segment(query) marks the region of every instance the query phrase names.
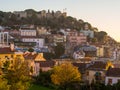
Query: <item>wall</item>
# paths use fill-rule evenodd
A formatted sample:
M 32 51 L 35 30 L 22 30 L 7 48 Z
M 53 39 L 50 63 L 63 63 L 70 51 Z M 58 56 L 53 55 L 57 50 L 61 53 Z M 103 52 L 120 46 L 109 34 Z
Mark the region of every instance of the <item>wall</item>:
M 108 80 L 111 79 L 112 79 L 112 85 L 118 82 L 119 79 L 120 81 L 120 77 L 110 77 L 106 76 L 105 81 L 105 85 L 109 84 L 108 83 Z

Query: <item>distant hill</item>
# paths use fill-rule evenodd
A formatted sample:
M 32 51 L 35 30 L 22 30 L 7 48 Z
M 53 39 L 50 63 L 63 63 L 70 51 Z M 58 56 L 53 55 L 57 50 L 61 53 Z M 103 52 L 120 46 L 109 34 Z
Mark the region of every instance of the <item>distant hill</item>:
M 13 29 L 18 29 L 17 25 L 34 24 L 36 26 L 43 26 L 47 28 L 51 28 L 53 30 L 65 29 L 68 28 L 74 30 L 74 29 L 78 31 L 83 30 L 85 30 L 86 28 L 85 24 L 86 26 L 87 24 L 87 29 L 88 29 L 94 31 L 95 33 L 95 37 L 93 41 L 97 41 L 96 40 L 100 42 L 104 41 L 105 37 L 108 34 L 104 31 L 100 31 L 99 33 L 99 31 L 96 27 L 92 26 L 89 22 L 85 22 L 85 21 L 81 19 L 77 20 L 76 18 L 71 16 L 67 16 L 67 13 L 66 12 L 56 11 L 49 11 L 51 10 L 46 11 L 44 10 L 40 11 L 36 11 L 32 9 L 29 9 L 22 11 L 6 12 L 0 11 L 0 25 L 4 26 L 8 26 L 12 28 Z

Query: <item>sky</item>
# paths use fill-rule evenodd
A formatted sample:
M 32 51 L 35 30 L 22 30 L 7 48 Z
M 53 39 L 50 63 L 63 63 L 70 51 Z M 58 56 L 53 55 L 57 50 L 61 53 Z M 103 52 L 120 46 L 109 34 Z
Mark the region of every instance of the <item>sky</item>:
M 91 23 L 91 25 L 98 28 L 100 32 L 101 31 L 105 31 L 112 37 L 116 40 L 120 42 L 120 0 L 0 0 L 0 10 L 3 11 L 22 11 L 26 9 L 35 9 L 36 11 L 47 10 L 52 10 L 56 11 L 58 10 L 62 11 L 66 8 L 67 15 L 70 16 L 76 17 L 77 19 L 81 19 L 87 22 Z

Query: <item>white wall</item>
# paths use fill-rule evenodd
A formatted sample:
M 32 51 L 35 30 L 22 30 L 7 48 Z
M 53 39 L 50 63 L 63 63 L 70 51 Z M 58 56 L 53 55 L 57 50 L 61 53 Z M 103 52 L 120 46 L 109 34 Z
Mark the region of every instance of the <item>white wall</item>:
M 117 83 L 118 81 L 119 79 L 120 81 L 120 77 L 107 77 L 106 75 L 105 81 L 105 85 L 109 84 L 108 83 L 108 80 L 111 79 L 112 79 L 112 85 Z
M 100 72 L 102 77 L 102 81 L 104 79 L 105 75 L 104 71 L 99 71 L 90 70 L 88 71 L 89 73 L 90 74 L 86 77 L 90 84 L 92 81 L 93 80 L 95 80 L 95 76 L 96 72 Z
M 40 38 L 23 38 L 22 41 L 25 42 L 36 42 L 37 47 L 43 47 L 45 42 L 44 39 Z
M 20 30 L 21 37 L 22 36 L 36 36 L 36 30 Z

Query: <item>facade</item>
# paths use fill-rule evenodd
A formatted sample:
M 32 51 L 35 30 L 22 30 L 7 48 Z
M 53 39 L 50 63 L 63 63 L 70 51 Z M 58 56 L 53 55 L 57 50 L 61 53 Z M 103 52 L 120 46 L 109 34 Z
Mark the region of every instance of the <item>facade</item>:
M 47 29 L 44 27 L 40 27 L 42 28 L 37 27 L 37 34 L 40 35 L 46 35 L 47 33 Z
M 15 35 L 19 36 L 20 35 L 20 31 L 16 30 L 13 30 L 8 33 L 11 35 Z
M 75 60 L 84 58 L 85 57 L 85 53 L 82 51 L 77 51 L 73 53 L 73 57 Z
M 112 85 L 117 83 L 120 82 L 120 68 L 111 68 L 107 71 L 105 81 L 105 85 Z
M 104 62 L 106 61 L 96 61 L 98 60 L 91 62 L 89 66 L 88 65 L 88 70 L 86 72 L 86 76 L 87 74 L 86 79 L 88 82 L 88 83 L 92 83 L 93 81 L 97 81 L 97 80 L 101 82 L 104 82 L 105 81 L 106 71 L 110 68 L 108 67 L 113 67 L 112 63 L 109 61 Z
M 54 61 L 42 61 L 38 64 L 40 64 L 40 70 L 44 71 L 48 71 L 52 69 L 54 67 L 55 63 Z
M 23 38 L 22 36 L 22 42 L 35 42 L 36 43 L 36 47 L 41 47 L 41 49 L 44 45 L 45 41 L 43 38 L 39 38 L 32 36 L 34 37 L 29 36 L 31 37 L 24 36 Z
M 42 61 L 46 61 L 44 57 L 43 58 L 43 53 L 38 53 L 32 52 L 34 53 L 27 52 L 23 54 L 24 58 L 29 64 L 29 68 L 33 70 L 30 70 L 33 72 L 30 72 L 30 75 L 36 76 L 39 75 L 40 67 L 39 66 L 39 62 Z
M 22 27 L 21 29 L 20 27 L 20 35 L 23 36 L 36 36 L 37 35 L 36 30 L 35 28 L 26 27 Z
M 120 60 L 120 49 L 115 49 L 112 54 L 113 59 L 116 60 Z
M 7 61 L 11 62 L 10 63 L 10 65 L 14 63 L 14 60 L 20 59 L 20 60 L 24 61 L 23 53 L 15 52 L 13 46 L 11 44 L 11 47 L 1 47 L 0 50 L 0 60 L 2 67 L 3 65 L 3 63 Z
M 102 45 L 95 45 L 97 50 L 96 55 L 98 57 L 104 57 L 104 46 Z
M 9 33 L 7 32 L 0 31 L 0 46 L 8 46 Z
M 102 47 L 96 47 L 97 49 L 97 56 L 100 57 L 104 57 L 104 48 Z
M 71 31 L 68 31 L 67 34 L 66 49 L 66 53 L 71 55 L 72 57 L 73 55 L 72 54 L 74 53 L 74 48 L 79 45 L 85 44 L 87 41 L 87 37 L 82 33 L 78 32 L 75 30 Z
M 96 57 L 96 52 L 97 50 L 95 46 L 91 45 L 80 45 L 82 46 L 77 46 L 74 48 L 74 52 L 79 51 L 83 51 L 85 53 L 85 57 Z
M 82 33 L 80 33 L 76 31 L 70 31 L 67 36 L 67 43 L 68 41 L 70 45 L 71 44 L 79 45 L 83 43 L 86 43 L 87 41 L 87 37 Z
M 88 30 L 81 30 L 80 32 L 85 34 L 83 35 L 90 37 L 90 38 L 94 38 L 94 31 Z

